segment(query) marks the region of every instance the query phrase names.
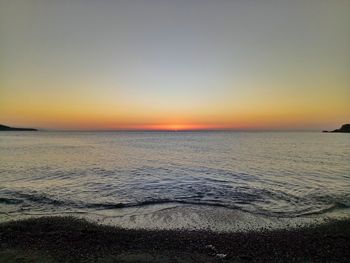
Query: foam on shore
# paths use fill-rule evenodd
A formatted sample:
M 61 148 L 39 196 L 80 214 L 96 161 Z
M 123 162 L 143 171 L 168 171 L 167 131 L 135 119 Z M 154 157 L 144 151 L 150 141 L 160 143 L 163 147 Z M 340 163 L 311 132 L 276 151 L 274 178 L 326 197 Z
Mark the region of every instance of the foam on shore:
M 248 231 L 264 229 L 286 229 L 322 223 L 329 220 L 350 218 L 350 209 L 339 210 L 316 216 L 309 216 L 286 218 L 288 217 L 275 217 L 259 214 L 255 214 L 235 209 L 229 209 L 222 207 L 215 207 L 200 205 L 191 205 L 159 204 L 139 207 L 112 209 L 73 211 L 64 212 L 50 215 L 70 215 L 89 220 L 89 221 L 107 225 L 117 226 L 128 229 L 146 229 L 153 230 L 160 229 L 170 230 L 175 229 L 198 230 L 209 230 L 219 232 L 233 232 Z M 11 216 L 1 215 L 1 221 L 7 221 L 17 219 L 23 219 L 35 217 L 47 216 L 46 214 L 36 213 L 23 213 Z

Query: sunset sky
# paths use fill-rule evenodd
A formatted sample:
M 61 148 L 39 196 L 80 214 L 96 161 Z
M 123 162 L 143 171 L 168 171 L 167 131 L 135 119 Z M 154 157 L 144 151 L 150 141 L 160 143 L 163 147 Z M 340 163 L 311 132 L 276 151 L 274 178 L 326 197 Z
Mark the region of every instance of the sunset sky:
M 64 1 L 0 0 L 0 123 L 13 126 L 24 126 L 48 129 L 88 130 L 129 129 L 163 129 L 170 130 L 193 129 L 302 129 L 311 130 L 335 128 L 350 121 L 350 0 L 299 0 L 294 1 L 236 0 L 128 0 L 112 1 L 68 0 Z

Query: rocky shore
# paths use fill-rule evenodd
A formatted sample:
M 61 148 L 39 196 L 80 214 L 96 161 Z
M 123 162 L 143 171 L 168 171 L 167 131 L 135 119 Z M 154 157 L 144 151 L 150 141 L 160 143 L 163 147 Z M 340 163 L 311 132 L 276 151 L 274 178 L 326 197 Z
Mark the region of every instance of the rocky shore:
M 45 217 L 4 223 L 0 224 L 0 262 L 350 262 L 350 220 L 343 220 L 328 222 L 318 226 L 302 227 L 289 230 L 263 230 L 250 232 L 232 233 L 218 233 L 207 231 L 170 230 L 130 230 L 90 223 L 84 220 L 70 217 Z
M 5 125 L 1 125 L 0 123 L 0 131 L 37 131 L 37 129 L 31 128 L 20 128 L 10 127 Z
M 322 132 L 326 132 L 341 133 L 350 133 L 350 124 L 345 124 L 343 125 L 338 129 L 331 131 L 324 131 Z

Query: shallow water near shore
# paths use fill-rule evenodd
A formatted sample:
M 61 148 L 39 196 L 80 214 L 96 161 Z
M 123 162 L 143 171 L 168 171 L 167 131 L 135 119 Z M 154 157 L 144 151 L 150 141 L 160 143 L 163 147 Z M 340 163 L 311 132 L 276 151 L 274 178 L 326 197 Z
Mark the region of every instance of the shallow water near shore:
M 4 221 L 35 216 L 52 215 L 76 215 L 107 224 L 113 224 L 131 228 L 200 228 L 222 230 L 256 228 L 269 226 L 276 227 L 316 222 L 329 218 L 349 217 L 350 195 L 350 137 L 346 134 L 324 134 L 316 132 L 39 132 L 0 132 L 0 220 Z

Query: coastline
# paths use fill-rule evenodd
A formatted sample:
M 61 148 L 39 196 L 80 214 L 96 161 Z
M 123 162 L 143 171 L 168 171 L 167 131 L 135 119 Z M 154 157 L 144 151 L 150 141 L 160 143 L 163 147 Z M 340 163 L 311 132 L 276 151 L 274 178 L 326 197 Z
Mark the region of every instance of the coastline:
M 292 229 L 322 224 L 329 221 L 346 219 L 350 219 L 350 210 L 347 208 L 339 208 L 311 214 L 299 215 L 277 215 L 254 213 L 242 210 L 215 206 L 166 203 L 162 204 L 152 204 L 139 207 L 129 207 L 114 209 L 90 209 L 71 211 L 59 210 L 52 213 L 40 211 L 33 213 L 23 211 L 13 212 L 13 206 L 8 204 L 0 205 L 0 209 L 3 213 L 0 216 L 0 223 L 44 217 L 52 216 L 73 217 L 89 221 L 89 222 L 126 229 L 161 230 L 174 230 L 185 229 L 191 231 L 208 231 L 221 233 L 258 231 L 261 229 L 271 230 L 286 229 Z
M 320 225 L 303 226 L 299 228 L 270 230 L 262 229 L 260 231 L 221 233 L 203 230 L 135 230 L 97 224 L 73 217 L 42 217 L 37 218 L 8 222 L 0 224 L 0 262 L 7 262 L 162 262 L 301 262 L 309 261 L 314 262 L 348 262 L 350 258 L 350 219 L 329 221 Z

